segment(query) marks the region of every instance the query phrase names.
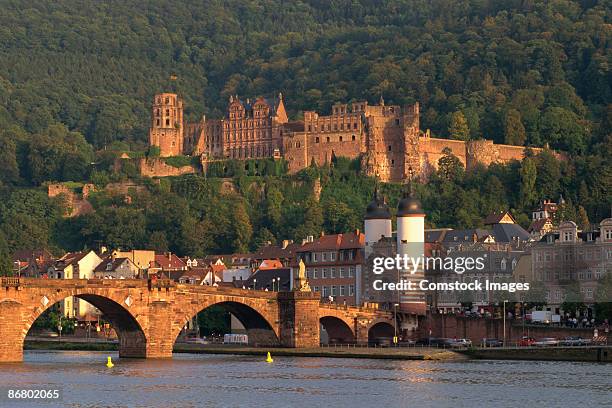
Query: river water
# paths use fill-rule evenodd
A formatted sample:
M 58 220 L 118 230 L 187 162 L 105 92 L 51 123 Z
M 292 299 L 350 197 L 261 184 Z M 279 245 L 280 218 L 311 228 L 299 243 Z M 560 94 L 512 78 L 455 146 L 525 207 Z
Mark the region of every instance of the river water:
M 0 388 L 60 388 L 63 394 L 61 403 L 8 402 L 0 399 L 1 407 L 69 406 L 74 407 L 313 407 L 506 407 L 609 406 L 612 401 L 612 365 L 600 363 L 545 362 L 525 361 L 456 361 L 450 362 L 281 357 L 275 357 L 273 364 L 266 364 L 265 356 L 203 355 L 175 354 L 173 360 L 119 360 L 116 353 L 65 351 L 26 351 L 23 364 L 0 365 Z M 109 369 L 105 365 L 107 355 L 112 355 L 115 366 Z

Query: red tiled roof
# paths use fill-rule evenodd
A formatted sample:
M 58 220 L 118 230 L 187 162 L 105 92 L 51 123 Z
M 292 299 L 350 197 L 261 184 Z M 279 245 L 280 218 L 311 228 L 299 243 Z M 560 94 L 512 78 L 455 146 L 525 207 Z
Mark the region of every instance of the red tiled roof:
M 183 269 L 186 265 L 184 261 L 174 254 L 155 254 L 155 263 L 163 269 Z
M 259 266 L 258 270 L 265 270 L 283 268 L 283 264 L 277 259 L 269 260 L 271 259 L 265 259 L 267 260 L 263 260 Z
M 365 245 L 365 235 L 362 233 L 350 232 L 350 233 L 326 235 L 319 237 L 312 242 L 308 242 L 299 247 L 296 252 L 303 252 L 323 250 L 330 250 L 363 248 Z

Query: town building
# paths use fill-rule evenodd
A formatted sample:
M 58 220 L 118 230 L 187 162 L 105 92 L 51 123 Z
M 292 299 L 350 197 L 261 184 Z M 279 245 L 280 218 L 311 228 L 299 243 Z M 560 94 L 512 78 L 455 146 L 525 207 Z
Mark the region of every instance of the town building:
M 183 101 L 179 95 L 172 93 L 161 93 L 154 96 L 149 134 L 149 145 L 158 147 L 162 157 L 186 154 L 200 157 L 204 170 L 210 162 L 229 159 L 283 158 L 287 161 L 289 172 L 294 173 L 314 163 L 320 165 L 330 162 L 333 156 L 360 158 L 366 174 L 379 177 L 384 181 L 400 181 L 405 179 L 409 168 L 415 169 L 418 176 L 425 177 L 437 168 L 438 162 L 448 148 L 468 169 L 480 164 L 503 163 L 524 158 L 524 148 L 520 146 L 497 145 L 487 140 L 464 141 L 434 138 L 420 129 L 420 109 L 418 103 L 401 106 L 385 104 L 382 96 L 377 106 L 364 101 L 334 104 L 327 115 L 312 111 L 303 111 L 303 120 L 289 121 L 282 93 L 272 100 L 261 97 L 243 100 L 236 95 L 230 97 L 225 117 L 218 119 L 209 119 L 203 116 L 196 123 L 185 123 L 183 116 Z M 168 169 L 158 169 L 158 175 L 154 165 L 144 169 L 148 175 L 165 176 Z
M 50 266 L 52 266 L 55 260 L 52 254 L 48 251 L 43 249 L 37 250 L 23 250 L 15 251 L 12 255 L 12 270 L 14 276 L 23 277 L 29 277 L 38 278 L 46 276 L 47 271 Z
M 94 277 L 94 269 L 103 261 L 93 250 L 79 252 L 69 252 L 55 262 L 53 266 L 48 269 L 48 277 L 56 279 L 89 279 Z M 60 309 L 63 315 L 68 318 L 75 318 L 82 320 L 98 314 L 97 308 L 83 300 L 72 297 L 67 297 L 61 303 Z
M 94 277 L 104 279 L 133 279 L 138 277 L 140 269 L 128 258 L 117 258 L 111 254 L 105 257 L 99 265 L 94 270 Z
M 316 239 L 312 236 L 307 237 L 304 243 L 295 250 L 296 257 L 294 262 L 291 266 L 292 282 L 294 276 L 297 276 L 300 260 L 304 262 L 306 269 L 306 276 L 311 289 L 315 292 L 319 293 L 323 301 L 331 301 L 336 304 L 361 305 L 361 277 L 364 258 L 365 235 L 357 229 L 356 231 L 342 234 L 322 235 Z
M 577 292 L 585 304 L 591 305 L 596 301 L 599 282 L 608 275 L 612 274 L 612 218 L 607 218 L 600 222 L 597 229 L 590 231 L 580 231 L 574 221 L 564 221 L 559 224 L 558 231 L 554 231 L 547 234 L 538 242 L 534 244 L 532 251 L 532 281 L 541 282 L 546 286 L 546 309 L 558 314 L 563 312 L 561 306 L 569 292 Z
M 554 227 L 553 222 L 553 217 L 556 213 L 558 208 L 558 204 L 548 199 L 541 201 L 539 207 L 532 212 L 532 221 L 528 229 L 528 230 L 533 240 L 539 241 L 543 236 L 552 231 Z M 560 196 L 560 204 L 564 204 L 564 200 Z

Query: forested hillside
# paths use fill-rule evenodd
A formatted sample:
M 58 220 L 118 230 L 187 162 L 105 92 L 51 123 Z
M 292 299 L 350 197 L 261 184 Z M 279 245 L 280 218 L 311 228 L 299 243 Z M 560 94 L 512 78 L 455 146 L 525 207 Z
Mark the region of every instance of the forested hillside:
M 288 107 L 294 115 L 301 109 L 327 110 L 332 102 L 363 98 L 376 102 L 382 94 L 386 101 L 401 104 L 418 100 L 423 106 L 422 125 L 445 137 L 452 112 L 461 111 L 467 120 L 471 137 L 540 145 L 549 142 L 552 146 L 579 152 L 601 140 L 599 131 L 610 99 L 610 1 L 428 0 L 385 1 L 371 0 L 295 1 L 264 0 L 197 1 L 189 0 L 139 2 L 132 0 L 98 2 L 66 0 L 44 1 L 4 1 L 0 18 L 0 127 L 13 123 L 33 134 L 57 122 L 81 133 L 97 148 L 116 140 L 143 140 L 148 120 L 148 107 L 153 93 L 173 86 L 184 95 L 191 119 L 203 113 L 220 116 L 230 94 L 269 95 L 284 91 Z M 167 80 L 172 73 L 179 78 L 173 85 Z
M 247 250 L 268 239 L 299 238 L 322 229 L 332 232 L 360 226 L 363 208 L 373 188 L 373 181 L 357 176 L 357 168 L 349 166 L 307 170 L 295 177 L 258 177 L 247 185 L 243 174 L 234 174 L 237 192 L 221 196 L 213 179 L 183 178 L 149 186 L 146 194 L 135 195 L 132 204 L 100 192 L 92 198 L 96 214 L 63 220 L 61 204 L 45 196 L 45 181 L 93 181 L 101 190 L 107 182 L 139 177 L 132 171 L 114 174 L 111 162 L 124 150 L 145 151 L 151 95 L 168 88 L 184 95 L 188 118 L 221 116 L 230 94 L 271 96 L 282 90 L 291 116 L 297 118 L 303 108 L 327 112 L 332 102 L 359 99 L 399 104 L 420 101 L 421 127 L 440 137 L 483 138 L 516 145 L 551 147 L 566 152 L 568 160 L 560 163 L 549 154 L 466 174 L 450 156 L 442 170 L 420 189 L 431 226 L 476 227 L 490 210 L 509 207 L 524 225 L 538 199 L 565 197 L 568 201 L 567 216 L 585 226 L 610 215 L 612 183 L 612 118 L 610 64 L 611 9 L 609 0 L 554 1 L 472 0 L 197 1 L 193 0 L 146 1 L 5 0 L 0 13 L 0 211 L 0 254 L 23 248 L 49 246 L 58 250 L 72 249 L 101 242 L 122 247 L 148 246 L 183 253 Z M 314 179 L 322 178 L 323 190 L 320 204 L 306 199 Z M 399 186 L 384 186 L 391 198 L 399 197 Z

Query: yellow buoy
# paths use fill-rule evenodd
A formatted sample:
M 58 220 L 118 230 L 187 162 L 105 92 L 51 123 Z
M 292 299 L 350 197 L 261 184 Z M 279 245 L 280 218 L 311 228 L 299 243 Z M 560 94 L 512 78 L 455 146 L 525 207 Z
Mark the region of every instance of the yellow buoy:
M 112 363 L 112 359 L 111 356 L 108 356 L 107 358 L 107 362 L 106 366 L 109 368 L 111 368 L 115 365 Z
M 268 352 L 267 355 L 266 362 L 268 363 L 272 363 L 273 361 L 272 357 L 271 356 L 270 352 Z

